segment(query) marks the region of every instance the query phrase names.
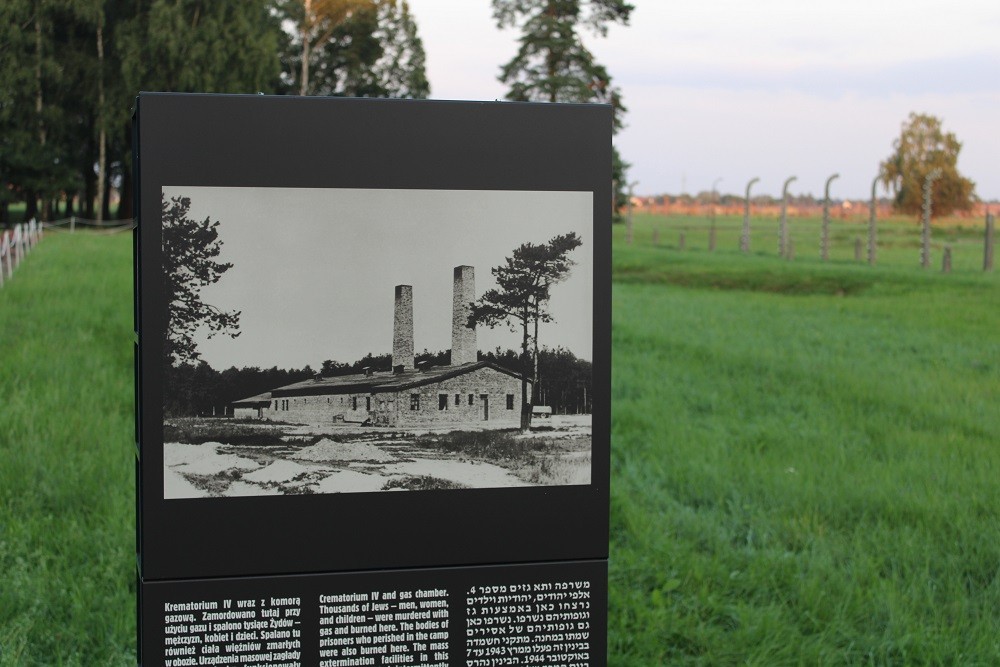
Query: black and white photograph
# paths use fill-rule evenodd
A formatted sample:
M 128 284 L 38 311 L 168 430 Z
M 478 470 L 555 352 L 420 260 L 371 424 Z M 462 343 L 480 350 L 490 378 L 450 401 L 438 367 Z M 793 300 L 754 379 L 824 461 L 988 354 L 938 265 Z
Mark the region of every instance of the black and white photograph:
M 164 186 L 161 193 L 162 266 L 167 308 L 163 361 L 163 467 L 165 499 L 579 485 L 591 484 L 594 243 L 592 192 L 550 191 Z

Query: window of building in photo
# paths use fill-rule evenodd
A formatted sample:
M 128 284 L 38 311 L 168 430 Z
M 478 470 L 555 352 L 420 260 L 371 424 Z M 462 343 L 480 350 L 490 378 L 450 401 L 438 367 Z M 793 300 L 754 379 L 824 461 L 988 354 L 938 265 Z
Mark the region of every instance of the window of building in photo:
M 357 410 L 357 396 L 352 396 L 352 410 Z
M 514 410 L 514 394 L 506 394 L 506 410 Z
M 410 394 L 410 410 L 415 410 L 413 411 L 419 410 L 420 404 L 419 406 L 420 400 L 419 402 L 420 397 L 419 394 Z
M 461 402 L 461 398 L 460 394 L 455 394 L 455 405 L 456 407 L 460 406 Z
M 474 404 L 474 395 L 470 393 L 469 395 L 468 393 L 468 405 L 471 406 Z
M 371 411 L 371 397 L 369 396 L 370 397 L 366 397 L 366 411 Z
M 439 410 L 447 410 L 448 406 L 448 394 L 439 394 Z

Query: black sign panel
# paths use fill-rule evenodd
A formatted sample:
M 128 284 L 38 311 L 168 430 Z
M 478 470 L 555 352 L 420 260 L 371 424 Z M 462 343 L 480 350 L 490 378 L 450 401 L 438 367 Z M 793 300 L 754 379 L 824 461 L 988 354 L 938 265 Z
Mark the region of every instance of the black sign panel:
M 610 425 L 610 108 L 599 106 L 154 94 L 142 94 L 135 113 L 136 234 L 137 542 L 140 583 L 140 659 L 144 665 L 227 664 L 350 665 L 359 664 L 604 664 Z

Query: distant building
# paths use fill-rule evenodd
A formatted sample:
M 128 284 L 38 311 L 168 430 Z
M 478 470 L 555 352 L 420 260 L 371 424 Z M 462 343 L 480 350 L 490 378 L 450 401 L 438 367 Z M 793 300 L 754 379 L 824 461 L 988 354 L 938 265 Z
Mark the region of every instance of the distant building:
M 392 370 L 331 377 L 320 377 L 284 386 L 232 403 L 234 417 L 319 425 L 346 422 L 395 427 L 485 423 L 497 426 L 518 426 L 520 421 L 521 375 L 491 363 L 478 361 L 475 327 L 467 327 L 469 305 L 475 298 L 473 266 L 458 266 L 454 270 L 451 365 L 416 370 L 414 361 L 412 286 L 400 285 L 395 288 Z

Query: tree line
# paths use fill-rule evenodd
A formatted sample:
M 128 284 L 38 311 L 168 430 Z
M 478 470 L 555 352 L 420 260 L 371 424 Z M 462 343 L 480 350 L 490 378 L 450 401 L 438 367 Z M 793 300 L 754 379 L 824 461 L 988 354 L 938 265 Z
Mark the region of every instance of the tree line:
M 23 219 L 76 215 L 99 220 L 131 217 L 131 109 L 138 91 L 289 94 L 419 98 L 429 95 L 423 46 L 406 0 L 5 0 L 0 5 L 0 147 L 0 222 L 10 224 L 12 203 L 24 203 Z M 112 204 L 113 192 L 120 198 L 116 209 Z
M 425 98 L 430 94 L 423 44 L 406 0 L 4 0 L 0 5 L 0 201 L 0 224 L 12 224 L 11 206 L 23 207 L 22 219 L 76 215 L 99 220 L 130 217 L 132 208 L 130 110 L 139 91 L 282 94 Z M 516 28 L 521 35 L 516 56 L 500 67 L 499 80 L 508 86 L 507 99 L 521 101 L 608 103 L 614 108 L 614 130 L 622 128 L 625 108 L 610 75 L 583 44 L 581 31 L 603 36 L 611 23 L 627 25 L 633 6 L 622 0 L 490 0 L 497 28 Z M 624 205 L 627 165 L 615 150 L 611 176 L 618 185 L 617 207 Z
M 296 369 L 262 368 L 254 366 L 234 367 L 218 371 L 202 360 L 166 366 L 163 385 L 165 417 L 226 415 L 231 414 L 232 402 L 267 392 L 279 387 L 318 377 L 331 377 L 359 374 L 366 368 L 376 371 L 391 371 L 391 354 L 374 355 L 370 353 L 350 363 L 326 360 L 318 371 L 308 366 Z M 589 413 L 592 408 L 592 362 L 578 358 L 564 347 L 540 349 L 538 361 L 538 385 L 533 404 L 550 406 L 555 414 Z M 479 352 L 478 358 L 520 374 L 523 365 L 521 355 L 513 350 L 498 348 L 492 351 Z M 425 350 L 415 357 L 417 363 L 433 366 L 450 364 L 450 350 L 432 352 Z

